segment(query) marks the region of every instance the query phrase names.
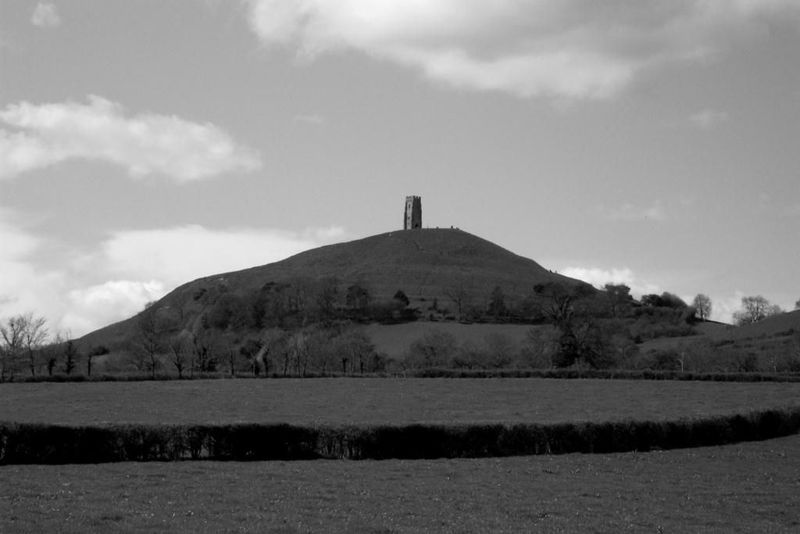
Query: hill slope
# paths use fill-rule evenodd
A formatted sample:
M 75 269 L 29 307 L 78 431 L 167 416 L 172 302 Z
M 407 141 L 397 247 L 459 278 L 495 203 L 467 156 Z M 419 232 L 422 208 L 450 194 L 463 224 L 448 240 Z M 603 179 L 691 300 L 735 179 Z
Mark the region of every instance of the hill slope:
M 585 283 L 546 270 L 533 260 L 522 257 L 477 236 L 456 229 L 425 229 L 421 230 L 390 232 L 349 242 L 326 246 L 303 252 L 282 261 L 238 271 L 205 277 L 178 287 L 155 304 L 158 309 L 180 310 L 180 318 L 187 327 L 197 320 L 208 306 L 208 295 L 224 293 L 230 295 L 244 296 L 261 290 L 269 284 L 296 283 L 303 281 L 335 280 L 340 295 L 352 284 L 363 286 L 374 300 L 390 300 L 399 289 L 406 293 L 413 305 L 436 300 L 447 305 L 451 304 L 456 294 L 474 303 L 486 303 L 493 288 L 499 286 L 509 300 L 519 300 L 529 295 L 534 285 L 552 282 L 573 285 Z M 130 337 L 135 324 L 132 318 L 88 334 L 80 340 L 82 346 L 116 343 Z

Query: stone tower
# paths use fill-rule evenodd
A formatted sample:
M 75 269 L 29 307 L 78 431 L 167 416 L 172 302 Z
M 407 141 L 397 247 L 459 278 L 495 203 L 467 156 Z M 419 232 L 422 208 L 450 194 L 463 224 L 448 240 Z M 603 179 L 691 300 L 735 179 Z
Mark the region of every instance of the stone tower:
M 418 229 L 422 229 L 422 218 L 421 197 L 417 196 L 407 196 L 405 204 L 404 223 L 404 230 Z

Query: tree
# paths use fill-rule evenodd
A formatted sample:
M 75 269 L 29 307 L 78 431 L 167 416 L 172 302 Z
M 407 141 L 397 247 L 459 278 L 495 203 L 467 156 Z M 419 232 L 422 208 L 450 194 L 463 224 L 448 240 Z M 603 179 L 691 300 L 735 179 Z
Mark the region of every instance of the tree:
M 485 357 L 482 365 L 491 368 L 503 368 L 509 366 L 513 360 L 516 347 L 514 342 L 508 335 L 497 332 L 486 334 L 483 341 L 485 352 Z
M 48 372 L 48 376 L 52 376 L 61 354 L 61 346 L 64 342 L 65 337 L 61 333 L 57 333 L 54 339 L 49 344 L 44 347 L 43 352 L 45 356 L 47 370 Z
M 593 366 L 602 352 L 602 347 L 595 346 L 599 341 L 601 337 L 596 326 L 588 321 L 585 317 L 581 318 L 577 316 L 577 303 L 593 294 L 594 290 L 589 285 L 581 285 L 569 287 L 558 283 L 536 284 L 534 291 L 538 297 L 545 299 L 546 304 L 541 307 L 543 313 L 554 325 L 560 332 L 558 350 L 553 360 L 554 365 L 558 367 L 568 367 L 583 360 Z
M 783 312 L 779 306 L 771 304 L 765 297 L 759 295 L 755 296 L 742 297 L 742 308 L 733 314 L 734 323 L 739 326 L 743 325 L 756 323 L 763 320 L 768 317 L 777 315 Z
M 612 317 L 618 317 L 625 308 L 629 307 L 633 299 L 630 293 L 630 287 L 624 284 L 617 284 L 607 283 L 604 287 L 605 292 L 609 302 L 609 306 Z
M 497 320 L 505 316 L 508 310 L 506 305 L 504 292 L 500 286 L 495 286 L 491 293 L 487 311 L 490 316 Z
M 795 304 L 795 310 L 800 310 L 800 299 L 798 299 Z
M 370 302 L 370 296 L 367 289 L 358 284 L 353 284 L 347 288 L 346 293 L 346 299 L 345 299 L 347 307 L 356 312 L 363 314 Z
M 162 348 L 162 333 L 155 306 L 151 304 L 146 306 L 145 310 L 140 313 L 137 319 L 138 341 L 138 349 L 146 358 L 143 365 L 151 372 L 151 375 L 154 379 L 159 363 L 158 356 Z
M 420 338 L 414 341 L 410 346 L 408 360 L 412 367 L 423 368 L 442 367 L 448 365 L 457 348 L 457 341 L 454 335 L 445 331 L 435 329 L 427 332 Z
M 375 353 L 375 347 L 367 334 L 361 329 L 346 329 L 337 336 L 334 341 L 337 353 L 342 362 L 342 370 L 345 375 L 348 371 L 348 362 L 350 372 L 358 372 L 360 373 L 376 371 L 372 357 Z
M 191 333 L 191 350 L 192 358 L 190 364 L 190 372 L 193 376 L 195 369 L 202 373 L 215 372 L 217 365 L 217 360 L 215 352 L 215 337 L 211 329 L 203 326 L 201 321 L 201 326 L 195 331 Z
M 399 290 L 394 294 L 393 298 L 394 300 L 399 302 L 403 307 L 407 307 L 410 303 L 410 301 L 407 295 L 406 294 L 403 290 Z
M 336 315 L 336 310 L 339 293 L 338 292 L 338 280 L 333 277 L 327 277 L 320 280 L 317 285 L 315 295 L 315 302 L 319 311 L 319 318 L 323 321 L 330 321 L 334 319 Z
M 32 376 L 36 376 L 36 355 L 38 351 L 42 346 L 47 338 L 48 332 L 46 326 L 46 319 L 43 317 L 35 317 L 30 313 L 25 316 L 25 320 L 27 324 L 24 330 L 23 337 L 23 341 L 28 357 L 29 368 Z
M 24 354 L 28 355 L 28 363 L 32 376 L 35 376 L 36 364 L 36 354 L 43 344 L 47 337 L 46 320 L 42 317 L 34 317 L 32 313 L 18 315 L 10 318 L 4 324 L 0 324 L 0 335 L 2 339 L 2 347 L 0 347 L 0 381 L 4 381 L 6 377 L 14 374 Z
M 643 295 L 641 299 L 641 304 L 645 306 L 656 307 L 681 308 L 686 308 L 689 306 L 678 296 L 668 292 L 664 292 L 660 295 L 654 294 Z
M 188 362 L 187 345 L 186 341 L 190 334 L 184 330 L 175 335 L 171 336 L 167 344 L 169 349 L 170 360 L 178 373 L 178 377 L 179 379 L 183 378 L 184 371 Z
M 66 374 L 70 375 L 76 366 L 79 353 L 72 340 L 68 340 L 64 346 L 64 369 Z
M 711 314 L 712 308 L 712 301 L 707 295 L 703 294 L 699 294 L 695 296 L 692 304 L 696 311 L 696 316 L 702 321 L 708 320 Z
M 88 351 L 86 359 L 87 372 L 87 376 L 91 378 L 92 371 L 93 361 L 95 357 L 108 354 L 111 352 L 106 346 L 100 345 L 94 347 Z
M 457 314 L 459 320 L 463 319 L 464 312 L 469 305 L 471 300 L 471 292 L 468 284 L 462 279 L 444 290 L 445 294 L 456 306 Z

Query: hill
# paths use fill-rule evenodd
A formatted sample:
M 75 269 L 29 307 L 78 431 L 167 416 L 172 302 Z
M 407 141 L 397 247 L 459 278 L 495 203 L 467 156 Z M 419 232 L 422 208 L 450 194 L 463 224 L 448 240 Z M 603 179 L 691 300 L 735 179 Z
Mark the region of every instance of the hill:
M 180 286 L 154 304 L 154 308 L 178 318 L 179 328 L 195 329 L 201 320 L 221 307 L 221 302 L 241 307 L 244 300 L 260 294 L 274 295 L 280 291 L 290 292 L 287 305 L 297 305 L 296 299 L 319 299 L 321 292 L 327 291 L 341 301 L 353 285 L 364 290 L 372 302 L 390 302 L 400 290 L 409 298 L 409 307 L 426 314 L 430 308 L 457 318 L 457 309 L 465 305 L 485 306 L 493 289 L 499 286 L 508 302 L 519 302 L 528 297 L 536 284 L 559 283 L 569 286 L 588 284 L 551 272 L 532 260 L 518 255 L 479 237 L 457 229 L 425 229 L 421 230 L 390 232 L 361 239 L 312 249 L 275 263 L 205 277 Z M 85 348 L 98 345 L 115 346 L 132 337 L 136 324 L 135 317 L 85 335 L 78 343 Z

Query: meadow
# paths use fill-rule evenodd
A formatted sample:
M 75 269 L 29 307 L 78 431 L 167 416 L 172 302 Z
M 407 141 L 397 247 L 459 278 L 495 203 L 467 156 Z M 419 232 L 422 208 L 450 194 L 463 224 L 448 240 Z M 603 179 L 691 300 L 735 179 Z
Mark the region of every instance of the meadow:
M 772 440 L 723 446 L 644 453 L 586 454 L 481 459 L 353 461 L 117 463 L 113 464 L 44 466 L 36 465 L 0 466 L 0 532 L 269 532 L 273 533 L 328 532 L 400 533 L 405 532 L 757 532 L 788 533 L 800 530 L 800 435 Z
M 800 406 L 800 383 L 760 383 L 628 380 L 497 378 L 463 379 L 429 378 L 330 378 L 288 379 L 231 379 L 175 381 L 61 383 L 0 383 L 0 421 L 51 423 L 74 425 L 133 424 L 198 424 L 277 423 L 338 425 L 359 424 L 549 423 L 642 420 L 660 421 L 734 414 L 763 409 Z

